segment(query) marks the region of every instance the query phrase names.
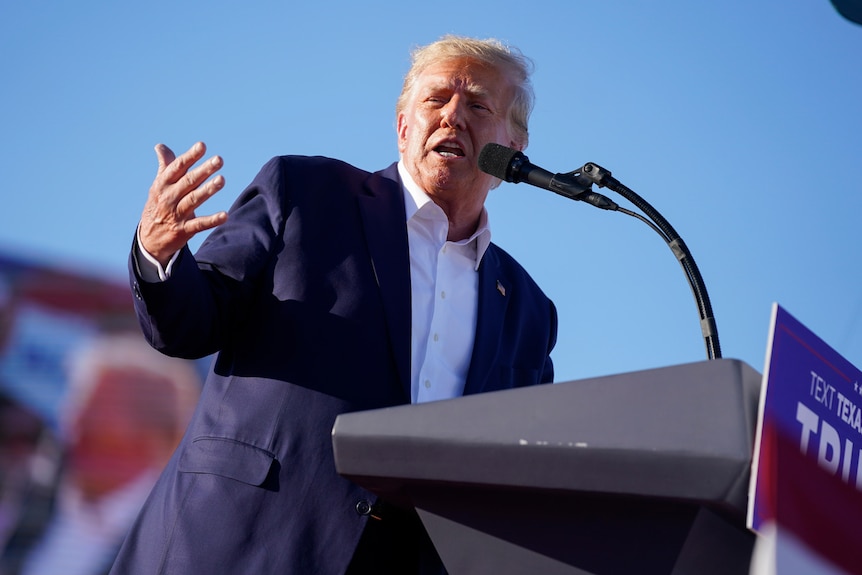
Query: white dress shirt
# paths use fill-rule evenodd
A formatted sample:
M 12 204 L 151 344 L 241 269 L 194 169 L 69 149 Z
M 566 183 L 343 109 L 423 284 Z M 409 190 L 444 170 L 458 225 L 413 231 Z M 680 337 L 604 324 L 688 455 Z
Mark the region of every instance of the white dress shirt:
M 401 162 L 397 165 L 404 188 L 410 258 L 412 305 L 411 370 L 412 402 L 416 403 L 457 397 L 462 395 L 471 359 L 475 337 L 478 303 L 478 267 L 490 241 L 487 212 L 483 209 L 477 229 L 468 239 L 455 242 L 447 241 L 449 225 L 446 215 L 413 180 Z

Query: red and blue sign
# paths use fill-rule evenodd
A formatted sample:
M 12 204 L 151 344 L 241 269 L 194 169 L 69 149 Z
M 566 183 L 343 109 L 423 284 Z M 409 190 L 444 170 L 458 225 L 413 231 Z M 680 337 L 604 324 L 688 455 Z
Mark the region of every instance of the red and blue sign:
M 771 331 L 762 391 L 748 520 L 750 529 L 759 530 L 768 523 L 788 531 L 815 553 L 850 573 L 862 573 L 862 433 L 862 373 L 780 306 L 774 305 Z

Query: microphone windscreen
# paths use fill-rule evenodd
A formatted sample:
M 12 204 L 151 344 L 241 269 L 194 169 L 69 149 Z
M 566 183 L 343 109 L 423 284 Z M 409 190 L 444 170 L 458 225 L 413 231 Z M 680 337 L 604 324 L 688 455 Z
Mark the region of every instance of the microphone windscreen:
M 513 178 L 511 173 L 511 169 L 512 160 L 521 152 L 496 143 L 488 143 L 483 148 L 480 153 L 478 160 L 478 165 L 481 170 L 486 173 L 508 182 L 512 182 Z

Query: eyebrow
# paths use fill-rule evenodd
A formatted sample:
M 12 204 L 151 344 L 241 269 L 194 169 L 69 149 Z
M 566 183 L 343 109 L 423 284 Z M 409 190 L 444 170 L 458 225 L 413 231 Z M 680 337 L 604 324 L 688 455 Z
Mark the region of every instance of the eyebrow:
M 475 83 L 465 83 L 463 80 L 450 78 L 446 81 L 437 82 L 426 84 L 423 91 L 430 93 L 442 90 L 449 90 L 454 91 L 463 87 L 463 91 L 472 97 L 483 98 L 487 98 L 491 96 L 491 91 L 482 85 Z

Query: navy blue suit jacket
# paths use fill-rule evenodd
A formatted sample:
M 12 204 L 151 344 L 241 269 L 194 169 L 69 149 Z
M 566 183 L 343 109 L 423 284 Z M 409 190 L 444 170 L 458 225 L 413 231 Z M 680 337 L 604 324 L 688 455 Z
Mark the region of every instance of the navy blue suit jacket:
M 118 557 L 115 573 L 159 573 L 343 573 L 368 518 L 355 512 L 357 502 L 375 498 L 335 472 L 330 431 L 338 413 L 410 403 L 410 273 L 403 193 L 395 165 L 373 175 L 333 159 L 282 156 L 269 161 L 231 209 L 228 221 L 211 233 L 194 257 L 186 248 L 175 263 L 169 281 L 144 283 L 131 257 L 130 274 L 140 325 L 150 344 L 167 354 L 194 359 L 218 352 L 188 432 L 161 477 Z M 492 243 L 479 268 L 479 303 L 475 346 L 464 392 L 469 394 L 551 382 L 554 374 L 549 354 L 556 340 L 556 312 L 552 303 L 514 259 Z

